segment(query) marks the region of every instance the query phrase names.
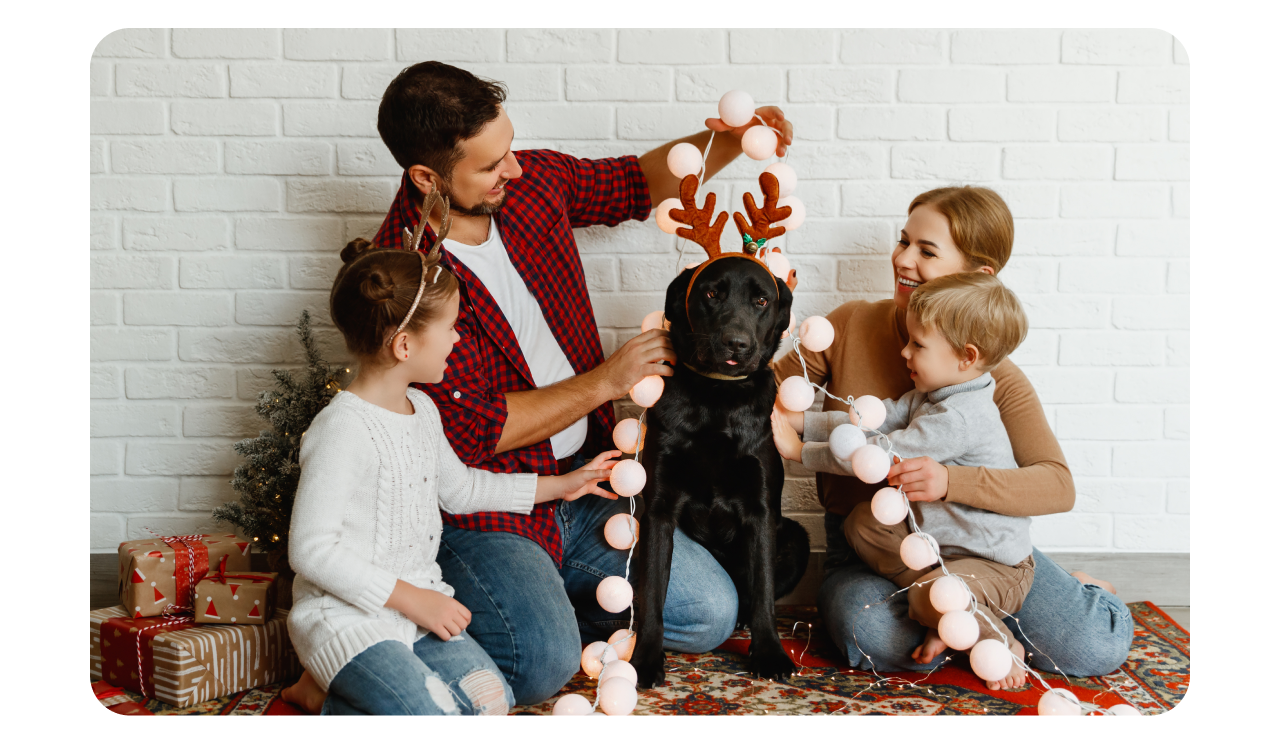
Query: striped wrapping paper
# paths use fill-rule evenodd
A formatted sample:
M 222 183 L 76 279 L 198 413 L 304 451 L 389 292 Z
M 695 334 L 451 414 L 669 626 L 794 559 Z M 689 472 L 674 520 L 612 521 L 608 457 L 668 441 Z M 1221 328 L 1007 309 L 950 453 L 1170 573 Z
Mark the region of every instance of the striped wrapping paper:
M 262 625 L 192 625 L 188 622 L 155 630 L 147 629 L 169 621 L 165 618 L 131 618 L 123 605 L 90 612 L 90 656 L 91 678 L 153 697 L 173 706 L 184 707 L 233 693 L 297 676 L 302 671 L 287 634 L 287 610 L 277 609 L 272 619 Z M 142 659 L 138 655 L 137 632 L 143 632 Z

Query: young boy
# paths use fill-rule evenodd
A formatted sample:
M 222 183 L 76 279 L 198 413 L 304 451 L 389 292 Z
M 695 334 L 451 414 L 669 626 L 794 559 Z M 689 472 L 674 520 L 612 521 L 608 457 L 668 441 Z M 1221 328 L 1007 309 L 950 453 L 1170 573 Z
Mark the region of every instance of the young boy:
M 1022 342 L 1027 332 L 1027 319 L 1016 296 L 994 276 L 979 271 L 941 276 L 918 287 L 910 297 L 906 318 L 909 341 L 902 351 L 916 388 L 897 400 L 885 399 L 886 420 L 879 430 L 902 458 L 928 456 L 942 464 L 999 468 L 1017 468 L 1007 433 L 993 399 L 995 384 L 990 372 Z M 1009 516 L 946 501 L 932 502 L 914 501 L 912 507 L 917 526 L 935 538 L 950 572 L 965 580 L 978 601 L 979 640 L 1000 637 L 991 625 L 1020 609 L 1034 577 L 1029 517 Z M 906 520 L 889 527 L 873 517 L 868 501 L 851 511 L 842 528 L 850 544 L 871 570 L 908 590 L 909 616 L 930 629 L 923 644 L 912 653 L 918 663 L 928 663 L 947 648 L 936 631 L 940 616 L 929 600 L 930 580 L 943 575 L 941 568 L 911 570 L 900 560 L 899 547 L 910 531 Z M 782 417 L 774 416 L 774 436 L 781 455 L 816 471 L 853 475 L 850 462 L 836 459 L 826 442 L 833 427 L 850 421 L 843 411 L 804 414 L 805 443 Z M 1025 672 L 1015 664 L 1006 679 L 987 683 L 991 689 L 1010 689 L 1025 684 Z M 1006 629 L 1010 649 L 1021 659 L 1024 649 Z M 882 444 L 872 434 L 868 444 Z

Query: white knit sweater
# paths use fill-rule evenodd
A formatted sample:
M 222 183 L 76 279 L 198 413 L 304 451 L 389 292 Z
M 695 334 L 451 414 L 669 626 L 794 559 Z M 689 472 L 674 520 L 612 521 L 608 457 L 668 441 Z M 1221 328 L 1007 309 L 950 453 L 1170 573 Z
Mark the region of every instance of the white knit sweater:
M 409 415 L 391 412 L 345 391 L 337 394 L 304 434 L 300 453 L 301 473 L 289 534 L 289 561 L 297 576 L 293 586 L 294 604 L 289 616 L 289 633 L 302 663 L 325 690 L 338 671 L 363 650 L 383 640 L 398 640 L 410 645 L 427 633 L 401 613 L 384 606 L 398 580 L 453 596 L 453 588 L 444 582 L 436 558 L 442 530 L 440 508 L 456 514 L 490 511 L 511 511 L 527 514 L 533 509 L 536 474 L 499 474 L 469 468 L 459 461 L 444 435 L 438 411 L 426 394 L 411 388 L 407 394 L 416 412 Z

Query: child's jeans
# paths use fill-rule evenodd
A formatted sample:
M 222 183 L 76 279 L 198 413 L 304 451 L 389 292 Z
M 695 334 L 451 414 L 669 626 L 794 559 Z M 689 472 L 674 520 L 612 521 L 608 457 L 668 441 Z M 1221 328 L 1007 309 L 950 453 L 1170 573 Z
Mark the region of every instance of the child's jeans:
M 367 648 L 344 666 L 330 683 L 328 696 L 322 708 L 322 715 L 505 715 L 514 701 L 512 691 L 494 663 L 475 641 L 464 632 L 445 643 L 432 633 L 420 639 L 411 647 L 397 641 L 384 641 Z

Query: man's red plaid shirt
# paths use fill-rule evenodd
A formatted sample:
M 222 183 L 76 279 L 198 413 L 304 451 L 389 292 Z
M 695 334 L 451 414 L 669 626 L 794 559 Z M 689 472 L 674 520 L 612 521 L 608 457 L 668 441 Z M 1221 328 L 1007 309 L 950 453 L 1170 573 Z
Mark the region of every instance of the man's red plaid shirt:
M 583 374 L 605 361 L 572 228 L 647 219 L 650 208 L 648 184 L 635 156 L 588 161 L 549 150 L 517 151 L 523 175 L 507 183 L 507 202 L 493 218 L 512 263 L 536 300 L 575 373 Z M 466 266 L 442 248 L 442 264 L 460 280 L 460 310 L 456 328 L 462 339 L 454 346 L 442 383 L 418 386 L 438 405 L 447 437 L 460 460 L 471 466 L 494 472 L 557 474 L 557 463 L 549 439 L 519 450 L 494 453 L 507 417 L 506 392 L 528 390 L 536 387 L 510 324 L 486 288 Z M 497 512 L 460 515 L 443 514 L 444 522 L 464 529 L 511 532 L 539 543 L 559 567 L 563 556 L 559 530 L 554 520 L 554 501 L 535 505 L 531 515 Z M 402 248 L 402 229 L 413 229 L 419 221 L 421 195 L 405 174 L 393 205 L 373 241 L 380 248 Z M 615 423 L 612 403 L 605 403 L 590 414 L 587 438 L 580 452 L 589 457 L 604 450 Z M 428 224 L 422 242 L 428 245 L 436 237 Z

